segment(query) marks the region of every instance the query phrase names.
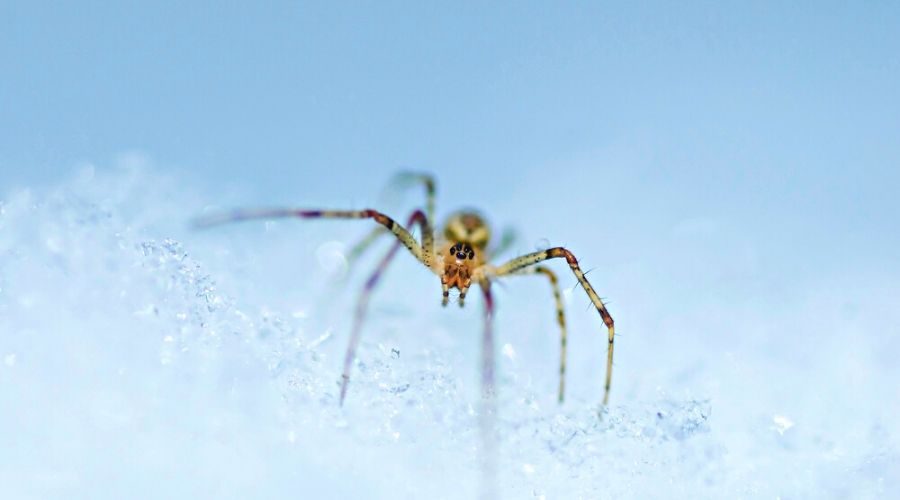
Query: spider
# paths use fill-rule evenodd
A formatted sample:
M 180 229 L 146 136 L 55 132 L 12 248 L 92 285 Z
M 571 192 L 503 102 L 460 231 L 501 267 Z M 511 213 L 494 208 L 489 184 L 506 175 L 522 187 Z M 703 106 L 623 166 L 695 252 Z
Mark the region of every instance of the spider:
M 484 299 L 484 328 L 482 344 L 482 391 L 485 396 L 492 395 L 494 388 L 494 345 L 492 327 L 495 306 L 491 288 L 492 281 L 506 277 L 541 274 L 548 279 L 554 296 L 561 341 L 558 398 L 559 404 L 564 401 L 567 337 L 564 308 L 556 273 L 538 263 L 552 259 L 564 259 L 594 306 L 608 330 L 608 349 L 605 382 L 602 402 L 604 406 L 608 403 L 611 382 L 614 340 L 614 322 L 605 305 L 586 278 L 572 252 L 562 247 L 555 247 L 519 256 L 498 265 L 489 264 L 491 259 L 505 250 L 512 243 L 512 234 L 506 233 L 498 246 L 489 249 L 491 231 L 483 216 L 473 210 L 461 210 L 449 216 L 440 234 L 434 233 L 435 181 L 431 175 L 419 173 L 401 173 L 394 181 L 399 184 L 420 184 L 425 188 L 426 200 L 425 212 L 420 209 L 411 212 L 404 227 L 387 215 L 375 209 L 351 210 L 333 210 L 278 208 L 245 209 L 195 219 L 195 228 L 253 219 L 291 218 L 312 219 L 370 219 L 379 225 L 350 251 L 349 260 L 357 259 L 380 235 L 391 234 L 397 239 L 366 281 L 357 301 L 351 335 L 344 360 L 340 393 L 341 406 L 346 396 L 351 368 L 360 339 L 361 328 L 372 292 L 401 245 L 426 268 L 440 278 L 443 307 L 449 303 L 450 289 L 459 289 L 458 304 L 463 307 L 471 284 L 478 284 Z M 421 242 L 417 241 L 412 234 L 416 226 L 420 229 Z

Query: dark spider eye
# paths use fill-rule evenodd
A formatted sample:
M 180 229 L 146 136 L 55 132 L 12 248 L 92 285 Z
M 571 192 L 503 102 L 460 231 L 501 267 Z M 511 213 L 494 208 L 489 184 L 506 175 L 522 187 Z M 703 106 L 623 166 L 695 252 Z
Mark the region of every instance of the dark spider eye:
M 468 254 L 468 259 L 471 260 L 474 258 L 474 252 L 470 250 Z

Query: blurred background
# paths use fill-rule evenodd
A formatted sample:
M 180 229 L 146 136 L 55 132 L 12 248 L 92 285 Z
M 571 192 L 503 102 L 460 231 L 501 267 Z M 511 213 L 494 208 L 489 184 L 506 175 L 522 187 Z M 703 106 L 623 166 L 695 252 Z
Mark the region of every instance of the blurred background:
M 874 272 L 895 261 L 898 233 L 895 229 L 900 94 L 896 90 L 900 65 L 897 7 L 888 2 L 862 6 L 839 3 L 666 5 L 570 4 L 548 8 L 535 4 L 513 7 L 362 2 L 337 8 L 321 3 L 281 2 L 262 8 L 234 2 L 141 4 L 5 2 L 0 13 L 0 170 L 3 187 L 27 186 L 59 180 L 84 161 L 108 166 L 122 152 L 142 151 L 160 165 L 217 189 L 237 186 L 256 202 L 343 205 L 367 202 L 399 168 L 428 169 L 439 176 L 442 207 L 481 206 L 499 221 L 515 223 L 555 242 L 604 235 L 594 261 L 615 262 L 659 249 L 661 230 L 726 230 L 770 259 L 764 271 L 778 277 L 788 270 L 816 280 L 823 268 Z
M 235 2 L 6 2 L 0 3 L 0 196 L 6 208 L 6 249 L 33 255 L 39 269 L 50 239 L 14 231 L 40 223 L 46 212 L 16 216 L 57 188 L 82 193 L 146 237 L 177 239 L 238 305 L 297 319 L 323 307 L 321 326 L 335 324 L 336 345 L 328 369 L 336 373 L 354 293 L 333 292 L 329 256 L 365 233 L 364 226 L 322 223 L 250 225 L 197 234 L 186 230 L 187 220 L 202 212 L 235 206 L 280 205 L 339 208 L 381 207 L 398 218 L 418 202 L 420 193 L 384 194 L 393 173 L 406 169 L 431 171 L 438 180 L 438 215 L 469 205 L 483 210 L 497 229 L 514 226 L 520 235 L 510 255 L 563 244 L 576 254 L 616 319 L 618 338 L 612 400 L 627 417 L 638 404 L 687 406 L 705 400 L 713 410 L 704 460 L 716 469 L 682 493 L 705 495 L 881 496 L 900 488 L 898 338 L 900 181 L 900 6 L 892 2 L 692 2 L 516 4 L 373 2 L 273 2 L 263 5 Z M 439 328 L 408 349 L 439 348 L 464 360 L 457 376 L 476 378 L 480 303 L 463 311 L 441 311 L 439 284 L 408 259 L 400 258 L 373 304 L 373 341 L 413 342 L 391 330 Z M 554 413 L 557 335 L 547 284 L 523 277 L 499 288 L 498 342 L 517 352 L 511 372 L 533 376 L 535 397 Z M 560 266 L 570 319 L 570 395 L 585 405 L 599 398 L 605 348 L 602 327 L 564 265 Z M 31 342 L 10 340 L 32 320 L 16 300 L 28 278 L 6 260 L 6 355 L 20 370 Z M 104 282 L 108 278 L 63 274 L 42 290 Z M 605 465 L 592 470 L 580 494 L 603 491 Z M 640 489 L 612 490 L 624 495 L 671 493 L 662 480 Z M 617 472 L 636 479 L 642 469 L 626 467 Z M 339 470 L 326 460 L 321 470 Z

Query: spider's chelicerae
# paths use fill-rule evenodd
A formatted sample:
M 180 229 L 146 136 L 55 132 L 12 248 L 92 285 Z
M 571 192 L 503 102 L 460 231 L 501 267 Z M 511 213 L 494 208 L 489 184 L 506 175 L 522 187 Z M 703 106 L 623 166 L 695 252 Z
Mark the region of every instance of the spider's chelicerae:
M 559 402 L 563 402 L 566 360 L 566 326 L 563 304 L 556 274 L 548 268 L 537 264 L 552 259 L 564 259 L 593 304 L 608 330 L 608 350 L 603 405 L 608 402 L 611 381 L 614 339 L 614 323 L 603 302 L 586 278 L 574 255 L 566 248 L 556 247 L 519 256 L 498 265 L 491 264 L 490 260 L 508 247 L 512 240 L 507 234 L 497 246 L 489 247 L 491 232 L 483 217 L 473 210 L 455 212 L 447 220 L 441 233 L 435 235 L 434 216 L 435 183 L 430 175 L 405 173 L 398 176 L 398 181 L 406 184 L 413 182 L 423 185 L 426 191 L 426 211 L 416 210 L 409 216 L 405 227 L 384 213 L 373 209 L 345 210 L 292 209 L 284 208 L 240 210 L 199 219 L 195 224 L 200 227 L 251 219 L 292 218 L 370 219 L 380 225 L 351 251 L 350 258 L 358 257 L 379 235 L 391 233 L 397 240 L 366 282 L 358 300 L 352 332 L 343 367 L 340 401 L 344 402 L 352 364 L 360 338 L 361 326 L 371 294 L 380 278 L 401 245 L 426 268 L 440 278 L 443 293 L 442 304 L 447 305 L 451 288 L 459 289 L 459 307 L 463 306 L 471 284 L 477 284 L 482 292 L 485 305 L 485 327 L 483 337 L 482 384 L 485 395 L 493 393 L 494 375 L 492 320 L 494 303 L 490 287 L 493 280 L 514 276 L 541 274 L 548 278 L 554 294 L 561 339 L 560 379 L 558 393 Z M 411 233 L 416 226 L 420 228 L 421 242 L 417 241 Z

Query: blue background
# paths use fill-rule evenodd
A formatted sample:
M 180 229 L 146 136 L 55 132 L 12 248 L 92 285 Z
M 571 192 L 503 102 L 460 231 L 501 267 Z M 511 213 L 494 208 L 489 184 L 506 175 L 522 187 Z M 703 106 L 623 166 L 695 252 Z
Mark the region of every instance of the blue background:
M 892 260 L 898 243 L 896 229 L 900 118 L 900 8 L 894 2 L 698 3 L 600 4 L 488 6 L 471 3 L 354 2 L 339 8 L 321 3 L 158 2 L 4 2 L 0 14 L 0 187 L 23 186 L 63 177 L 79 162 L 109 164 L 120 151 L 142 150 L 164 167 L 192 171 L 199 183 L 240 185 L 262 201 L 305 202 L 311 192 L 327 193 L 337 205 L 381 187 L 390 173 L 404 166 L 434 170 L 454 202 L 488 207 L 512 193 L 549 207 L 560 217 L 594 221 L 609 231 L 709 213 L 738 217 L 779 252 L 804 256 L 789 265 L 836 265 L 843 261 Z

